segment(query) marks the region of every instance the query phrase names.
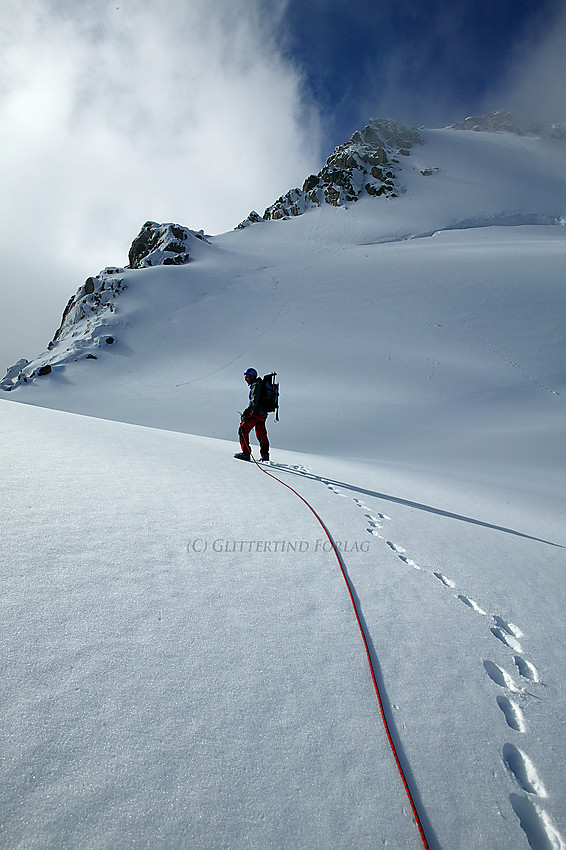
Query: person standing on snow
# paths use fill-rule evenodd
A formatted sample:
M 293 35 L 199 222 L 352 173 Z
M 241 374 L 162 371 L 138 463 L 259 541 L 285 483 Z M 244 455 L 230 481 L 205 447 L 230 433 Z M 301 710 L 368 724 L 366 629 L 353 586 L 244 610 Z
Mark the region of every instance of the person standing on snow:
M 261 461 L 269 461 L 269 442 L 265 424 L 268 413 L 261 407 L 262 399 L 262 381 L 255 369 L 249 367 L 244 373 L 244 378 L 249 387 L 249 405 L 241 415 L 241 421 L 238 432 L 241 448 L 241 452 L 235 454 L 234 458 L 251 461 L 251 452 L 249 440 L 250 433 L 254 428 L 260 447 Z

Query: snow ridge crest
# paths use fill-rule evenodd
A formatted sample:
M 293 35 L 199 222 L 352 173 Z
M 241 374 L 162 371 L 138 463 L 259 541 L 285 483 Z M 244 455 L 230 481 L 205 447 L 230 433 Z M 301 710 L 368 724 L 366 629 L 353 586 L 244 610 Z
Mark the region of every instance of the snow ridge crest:
M 531 135 L 566 140 L 566 125 L 562 123 L 545 124 L 537 123 L 525 127 L 514 114 L 503 110 L 498 110 L 478 116 L 469 116 L 463 121 L 449 125 L 449 129 L 468 130 L 479 132 L 508 132 L 518 135 Z
M 0 383 L 0 389 L 8 391 L 55 371 L 68 362 L 87 359 L 94 360 L 98 359 L 98 349 L 114 344 L 115 339 L 109 329 L 109 319 L 115 310 L 115 299 L 126 287 L 120 274 L 124 272 L 123 268 L 108 267 L 93 277 L 89 277 L 85 282 L 69 300 L 65 308 L 60 325 L 45 352 L 32 361 L 22 358 L 10 367 Z
M 114 344 L 116 340 L 109 327 L 110 317 L 116 310 L 115 299 L 127 288 L 122 278 L 125 268 L 107 267 L 95 276 L 89 277 L 69 300 L 63 313 L 61 323 L 45 352 L 31 361 L 22 358 L 10 367 L 0 383 L 0 389 L 8 391 L 62 368 L 67 363 L 83 359 L 94 360 L 98 359 L 100 349 Z M 126 268 L 140 269 L 163 265 L 183 265 L 190 261 L 189 248 L 193 239 L 208 241 L 203 231 L 194 231 L 177 224 L 147 221 L 132 243 L 129 253 L 129 264 Z

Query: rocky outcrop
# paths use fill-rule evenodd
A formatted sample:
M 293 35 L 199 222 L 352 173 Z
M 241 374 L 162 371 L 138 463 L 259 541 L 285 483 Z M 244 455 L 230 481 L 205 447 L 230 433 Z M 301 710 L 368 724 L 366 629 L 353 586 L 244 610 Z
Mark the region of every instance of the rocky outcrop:
M 9 367 L 5 376 L 0 384 L 0 388 L 8 391 L 20 382 L 20 376 L 23 376 L 24 370 L 28 365 L 29 361 L 23 357 L 10 367 Z
M 96 360 L 100 348 L 119 347 L 119 341 L 111 330 L 118 324 L 112 316 L 116 309 L 116 299 L 126 288 L 123 278 L 125 268 L 107 267 L 95 276 L 87 278 L 85 282 L 69 300 L 63 312 L 61 323 L 45 352 L 30 362 L 23 358 L 10 367 L 0 383 L 0 389 L 10 391 L 18 386 L 60 370 L 68 363 L 79 360 Z M 197 232 L 173 223 L 160 224 L 148 220 L 134 240 L 129 252 L 129 269 L 139 269 L 160 265 L 180 265 L 189 262 L 189 248 L 193 240 L 208 241 L 203 231 Z
M 450 129 L 466 130 L 470 130 L 478 132 L 484 131 L 497 132 L 510 132 L 519 135 L 523 133 L 518 120 L 512 113 L 500 110 L 477 116 L 470 116 L 463 121 L 449 125 Z
M 356 131 L 348 142 L 338 147 L 328 159 L 319 173 L 306 178 L 301 189 L 293 188 L 264 211 L 263 220 L 275 220 L 300 215 L 309 209 L 324 203 L 338 206 L 357 201 L 362 195 L 379 196 L 394 198 L 403 192 L 404 188 L 399 178 L 401 157 L 409 156 L 412 146 L 423 142 L 417 129 L 410 129 L 390 119 L 373 119 L 361 131 Z M 239 229 L 261 220 L 254 210 L 245 221 L 238 225 Z
M 559 123 L 547 125 L 538 123 L 523 127 L 517 117 L 511 113 L 503 110 L 498 110 L 478 116 L 471 116 L 460 122 L 449 125 L 449 129 L 470 130 L 478 132 L 509 132 L 518 135 L 529 135 L 566 140 L 566 125 Z
M 116 276 L 125 270 L 109 266 L 94 277 L 89 277 L 69 301 L 64 310 L 61 323 L 48 347 L 49 351 L 70 328 L 85 320 L 98 316 L 105 312 L 113 312 L 115 308 L 114 299 L 126 288 L 121 278 Z
M 253 210 L 246 219 L 239 224 L 237 226 L 235 229 L 243 229 L 255 223 L 259 222 L 263 220 L 261 216 L 254 210 Z
M 9 391 L 36 378 L 45 376 L 61 368 L 67 363 L 83 359 L 96 360 L 97 356 L 93 353 L 103 345 L 114 343 L 114 337 L 108 334 L 109 321 L 116 308 L 115 303 L 116 299 L 126 288 L 121 275 L 124 269 L 109 266 L 94 277 L 89 277 L 71 298 L 65 308 L 60 325 L 45 352 L 30 362 L 23 358 L 9 368 L 5 376 L 0 383 L 0 389 Z
M 554 123 L 550 125 L 547 125 L 536 123 L 530 126 L 529 131 L 532 134 L 544 138 L 551 138 L 566 141 L 566 123 Z
M 140 232 L 132 243 L 129 253 L 129 267 L 135 269 L 150 267 L 158 265 L 181 265 L 190 261 L 189 248 L 191 238 L 196 238 L 207 241 L 203 231 L 195 232 L 174 223 L 160 224 L 149 220 L 143 226 Z

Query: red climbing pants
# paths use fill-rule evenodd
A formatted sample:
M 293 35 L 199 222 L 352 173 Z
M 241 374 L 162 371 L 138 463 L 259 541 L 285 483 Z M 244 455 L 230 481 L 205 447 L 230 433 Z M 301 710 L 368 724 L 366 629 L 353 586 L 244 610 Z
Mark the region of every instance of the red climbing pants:
M 238 433 L 242 452 L 246 453 L 250 453 L 249 434 L 255 428 L 256 436 L 260 446 L 260 453 L 262 457 L 269 454 L 269 443 L 265 423 L 268 415 L 252 412 L 240 425 Z

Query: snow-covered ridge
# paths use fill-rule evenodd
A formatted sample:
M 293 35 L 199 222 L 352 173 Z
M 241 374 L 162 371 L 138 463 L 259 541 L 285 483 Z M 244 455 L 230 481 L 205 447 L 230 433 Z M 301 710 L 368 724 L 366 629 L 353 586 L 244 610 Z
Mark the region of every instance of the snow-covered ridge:
M 121 275 L 125 269 L 108 267 L 93 277 L 89 277 L 71 298 L 67 304 L 63 314 L 61 323 L 47 349 L 31 362 L 25 359 L 21 359 L 8 369 L 0 385 L 1 390 L 9 391 L 36 378 L 46 375 L 70 362 L 87 359 L 97 360 L 99 348 L 114 344 L 115 338 L 109 326 L 111 316 L 115 310 L 115 300 L 126 288 Z
M 213 238 L 178 224 L 146 221 L 129 250 L 129 265 L 124 268 L 107 268 L 84 283 L 67 304 L 60 325 L 47 349 L 31 361 L 19 358 L 0 383 L 0 389 L 10 391 L 28 383 L 54 385 L 42 377 L 80 360 L 102 360 L 102 352 L 117 352 L 125 340 L 124 325 L 131 321 L 135 298 L 118 298 L 128 285 L 139 295 L 138 270 L 150 271 L 151 267 L 176 266 L 183 284 L 168 308 L 168 324 L 192 295 L 186 291 L 188 264 L 215 251 L 214 268 L 221 269 L 222 284 L 249 271 L 245 254 L 255 270 L 254 250 L 260 251 L 260 268 L 267 269 L 280 248 L 287 264 L 287 251 L 296 254 L 298 227 L 310 232 L 315 244 L 335 246 L 337 241 L 367 246 L 418 239 L 444 231 L 482 228 L 563 225 L 566 219 L 566 152 L 555 125 L 544 137 L 523 132 L 514 117 L 502 112 L 465 120 L 461 125 L 435 130 L 413 130 L 387 119 L 374 119 L 333 152 L 318 175 L 309 175 L 301 190 L 293 189 L 265 211 L 264 220 L 290 219 L 291 233 L 276 226 L 238 230 Z M 169 274 L 152 278 L 152 287 L 168 288 L 174 277 Z M 200 287 L 207 273 L 198 264 L 189 278 Z M 263 219 L 253 212 L 241 228 Z M 349 210 L 338 221 L 335 207 Z M 170 341 L 178 353 L 186 343 Z M 159 345 L 170 332 L 162 329 Z M 299 223 L 297 216 L 310 211 Z M 264 286 L 272 286 L 269 274 Z
M 98 360 L 100 349 L 116 343 L 115 320 L 111 329 L 110 317 L 116 310 L 116 298 L 127 288 L 123 278 L 126 269 L 140 269 L 163 265 L 183 265 L 189 262 L 191 244 L 194 240 L 207 241 L 204 231 L 194 231 L 174 223 L 158 223 L 148 220 L 134 240 L 129 251 L 129 265 L 124 268 L 108 267 L 86 280 L 69 300 L 63 313 L 61 323 L 47 349 L 32 361 L 22 358 L 10 367 L 0 383 L 0 389 L 10 391 L 16 387 L 63 368 L 66 364 L 80 360 Z
M 423 144 L 419 130 L 408 128 L 390 119 L 373 119 L 361 130 L 355 132 L 348 142 L 337 147 L 318 174 L 307 177 L 301 189 L 293 188 L 264 211 L 263 220 L 276 220 L 300 215 L 307 210 L 325 203 L 337 206 L 357 201 L 362 195 L 396 197 L 406 190 L 399 179 L 400 157 L 408 157 L 414 144 Z M 240 229 L 262 220 L 257 212 L 252 211 L 246 220 L 238 225 Z
M 325 203 L 337 206 L 356 201 L 364 195 L 396 198 L 407 190 L 401 178 L 403 156 L 408 158 L 414 145 L 424 143 L 423 135 L 418 129 L 406 127 L 391 119 L 378 118 L 370 120 L 363 129 L 355 132 L 347 143 L 338 146 L 317 175 L 311 175 L 304 181 L 302 189 L 296 188 L 290 190 L 267 208 L 262 217 L 254 210 L 236 229 L 241 229 L 260 221 L 290 218 Z M 500 110 L 477 116 L 472 116 L 445 129 L 470 130 L 477 132 L 506 132 L 521 136 L 527 135 L 564 140 L 566 136 L 566 125 L 558 123 L 549 125 L 535 124 L 524 127 L 512 113 Z M 439 168 L 427 168 L 420 171 L 423 176 L 432 176 Z
M 297 215 L 325 203 L 337 206 L 356 200 L 362 195 L 395 197 L 405 191 L 398 178 L 400 157 L 408 156 L 413 145 L 423 143 L 419 132 L 389 119 L 373 119 L 361 130 L 354 133 L 349 141 L 337 148 L 317 175 L 310 175 L 305 181 L 302 190 L 293 189 L 266 210 L 263 218 L 275 220 Z M 61 324 L 47 350 L 32 361 L 21 359 L 9 368 L 0 384 L 0 388 L 9 391 L 68 363 L 81 359 L 95 359 L 106 329 L 108 314 L 114 311 L 114 299 L 124 288 L 123 280 L 116 278 L 124 269 L 105 269 L 94 277 L 89 277 L 69 301 L 64 311 Z M 178 224 L 147 221 L 132 243 L 129 253 L 129 264 L 126 268 L 139 269 L 165 265 L 183 265 L 190 262 L 194 240 L 208 241 L 203 231 L 195 231 Z M 252 212 L 241 228 L 261 219 L 257 213 Z M 114 336 L 107 334 L 105 342 L 114 344 Z
M 555 123 L 548 125 L 537 123 L 524 127 L 515 115 L 502 109 L 477 116 L 469 116 L 463 121 L 449 125 L 450 129 L 469 130 L 480 132 L 507 132 L 519 135 L 532 135 L 560 139 L 566 139 L 566 126 L 562 123 Z

